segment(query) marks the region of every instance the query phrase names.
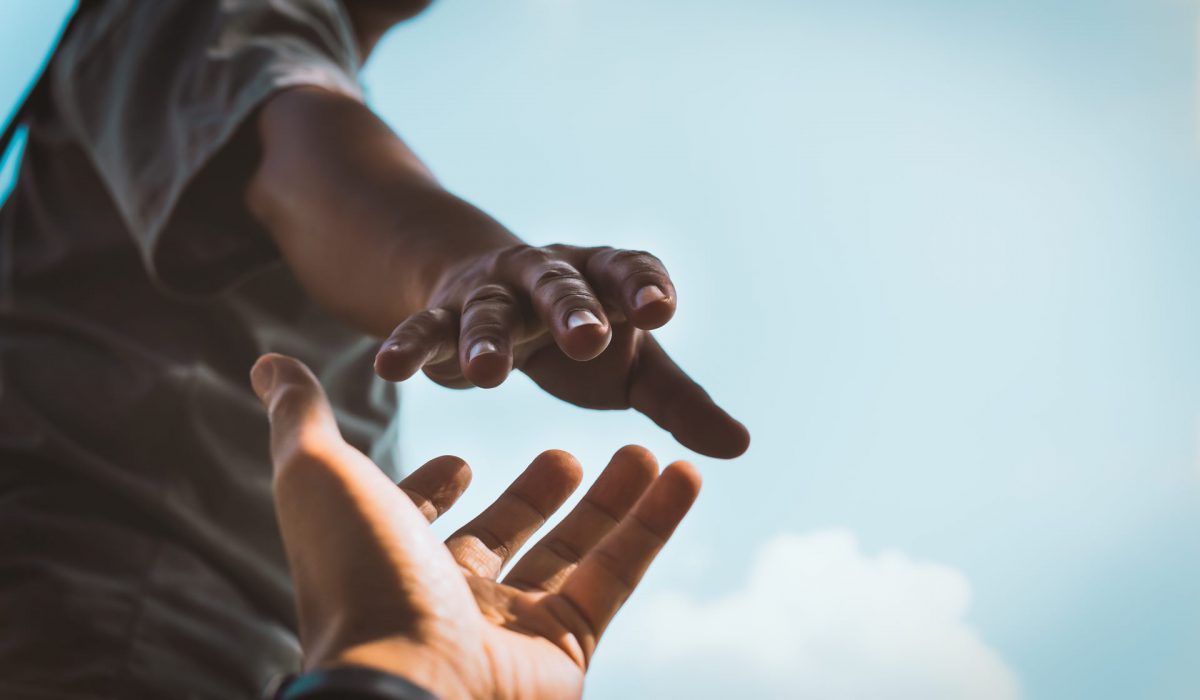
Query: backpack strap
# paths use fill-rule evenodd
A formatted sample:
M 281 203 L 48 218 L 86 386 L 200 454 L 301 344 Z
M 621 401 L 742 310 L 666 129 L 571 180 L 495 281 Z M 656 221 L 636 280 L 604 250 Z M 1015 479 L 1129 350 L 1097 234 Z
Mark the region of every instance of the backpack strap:
M 38 95 L 46 90 L 48 70 L 59 47 L 85 9 L 99 3 L 99 0 L 78 0 L 77 4 L 68 20 L 63 25 L 36 76 L 16 107 L 10 114 L 0 134 L 0 162 L 2 162 L 22 122 L 27 114 L 30 105 Z

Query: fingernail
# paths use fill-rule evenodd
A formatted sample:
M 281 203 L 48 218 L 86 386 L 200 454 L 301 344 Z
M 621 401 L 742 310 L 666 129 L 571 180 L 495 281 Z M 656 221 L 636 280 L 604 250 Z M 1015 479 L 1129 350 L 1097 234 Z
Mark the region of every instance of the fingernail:
M 662 300 L 667 299 L 667 295 L 657 285 L 648 285 L 638 290 L 635 296 L 634 301 L 635 308 L 639 309 L 649 304 Z
M 567 321 L 568 330 L 573 330 L 581 326 L 594 325 L 598 326 L 602 324 L 598 317 L 588 310 L 576 310 L 569 315 Z
M 468 353 L 468 362 L 472 362 L 476 357 L 482 354 L 497 353 L 498 349 L 497 345 L 491 340 L 484 339 L 478 341 L 472 345 Z
M 271 360 L 261 360 L 253 366 L 251 373 L 251 381 L 252 387 L 261 402 L 266 403 L 267 398 L 274 386 L 276 375 L 276 371 L 275 362 Z
M 399 353 L 404 352 L 405 346 L 398 342 L 390 343 L 382 347 L 379 354 L 388 353 Z

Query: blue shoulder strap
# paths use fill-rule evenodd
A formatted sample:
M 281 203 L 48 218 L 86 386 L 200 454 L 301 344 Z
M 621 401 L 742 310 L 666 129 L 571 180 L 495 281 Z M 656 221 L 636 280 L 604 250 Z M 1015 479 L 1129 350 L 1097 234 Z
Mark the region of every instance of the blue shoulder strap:
M 0 162 L 2 162 L 25 116 L 29 106 L 37 95 L 45 89 L 47 72 L 58 47 L 69 32 L 84 8 L 94 4 L 98 0 L 78 0 L 76 5 L 68 19 L 63 25 L 36 76 L 6 121 L 2 131 L 0 131 Z

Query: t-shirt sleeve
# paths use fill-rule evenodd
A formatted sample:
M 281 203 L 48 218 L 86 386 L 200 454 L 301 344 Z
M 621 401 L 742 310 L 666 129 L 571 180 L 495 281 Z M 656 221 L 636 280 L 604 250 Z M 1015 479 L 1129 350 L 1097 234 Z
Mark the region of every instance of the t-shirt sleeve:
M 218 292 L 252 271 L 277 259 L 279 253 L 245 208 L 244 190 L 257 160 L 257 142 L 250 116 L 274 92 L 293 86 L 316 86 L 362 99 L 356 76 L 359 58 L 349 18 L 339 0 L 105 0 L 89 3 L 52 63 L 51 98 L 69 132 L 92 161 L 136 243 L 149 274 L 162 288 L 189 296 Z

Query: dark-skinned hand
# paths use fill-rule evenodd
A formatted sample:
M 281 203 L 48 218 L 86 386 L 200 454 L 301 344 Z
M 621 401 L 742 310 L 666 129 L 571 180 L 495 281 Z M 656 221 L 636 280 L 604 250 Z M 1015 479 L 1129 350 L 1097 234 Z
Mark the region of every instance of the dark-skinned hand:
M 517 245 L 473 257 L 452 268 L 434 288 L 427 308 L 402 322 L 383 345 L 374 363 L 379 377 L 402 382 L 422 369 L 431 379 L 447 387 L 496 387 L 516 368 L 522 370 L 548 393 L 578 406 L 596 409 L 636 409 L 670 432 L 681 444 L 703 455 L 733 459 L 747 449 L 750 437 L 744 426 L 715 404 L 706 392 L 674 363 L 649 332 L 667 323 L 676 312 L 676 289 L 660 260 L 646 252 L 558 245 L 539 247 Z

